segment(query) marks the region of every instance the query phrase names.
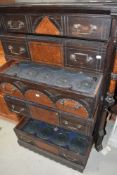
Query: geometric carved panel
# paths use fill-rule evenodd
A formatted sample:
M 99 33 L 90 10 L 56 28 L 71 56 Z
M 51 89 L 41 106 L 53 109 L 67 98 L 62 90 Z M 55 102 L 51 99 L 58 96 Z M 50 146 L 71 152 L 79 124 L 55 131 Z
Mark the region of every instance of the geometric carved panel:
M 60 32 L 51 20 L 46 16 L 45 16 L 38 25 L 35 30 L 35 33 L 43 34 L 54 35 L 60 35 Z

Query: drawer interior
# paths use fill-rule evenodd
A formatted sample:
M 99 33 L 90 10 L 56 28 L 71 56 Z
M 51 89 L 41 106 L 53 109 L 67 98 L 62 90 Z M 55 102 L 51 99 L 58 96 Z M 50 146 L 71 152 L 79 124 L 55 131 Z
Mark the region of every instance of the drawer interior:
M 59 148 L 63 148 L 68 150 L 71 151 L 78 153 L 82 156 L 88 155 L 87 154 L 88 150 L 91 145 L 91 139 L 88 138 L 82 135 L 78 134 L 74 132 L 69 131 L 53 125 L 48 124 L 44 122 L 31 119 L 24 119 L 21 122 L 15 129 L 16 134 L 21 136 L 23 132 L 23 137 L 24 135 L 28 138 L 29 137 L 31 137 L 31 141 L 36 139 L 36 140 L 40 139 L 44 141 L 45 143 L 54 145 L 58 147 Z
M 102 75 L 100 74 L 94 73 L 90 73 L 78 71 L 63 69 L 54 68 L 46 65 L 39 65 L 32 62 L 29 62 L 23 61 L 19 63 L 17 63 L 13 65 L 12 62 L 3 66 L 1 69 L 1 74 L 12 77 L 20 79 L 22 79 L 34 82 L 40 84 L 45 84 L 48 86 L 52 86 L 58 88 L 66 88 L 66 90 L 70 90 L 71 89 L 73 91 L 83 93 L 88 95 L 92 97 L 93 95 L 94 97 L 96 93 L 100 86 L 102 79 Z M 8 67 L 9 65 L 10 63 L 10 67 Z

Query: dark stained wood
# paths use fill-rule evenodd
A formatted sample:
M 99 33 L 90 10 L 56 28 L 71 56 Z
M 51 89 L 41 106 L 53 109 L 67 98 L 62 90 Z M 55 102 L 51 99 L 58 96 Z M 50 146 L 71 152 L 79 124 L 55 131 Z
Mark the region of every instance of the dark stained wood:
M 117 45 L 117 38 L 116 34 L 117 26 L 117 3 L 113 0 L 109 3 L 100 1 L 98 3 L 90 2 L 88 0 L 84 0 L 77 2 L 73 0 L 70 2 L 64 1 L 66 2 L 41 2 L 37 4 L 17 3 L 13 5 L 8 5 L 0 6 L 0 20 L 1 40 L 5 54 L 7 60 L 18 60 L 17 62 L 13 61 L 9 62 L 0 69 L 0 83 L 8 83 L 3 85 L 1 90 L 5 93 L 5 102 L 7 105 L 9 110 L 25 117 L 25 118 L 15 129 L 20 144 L 33 150 L 36 150 L 55 158 L 55 160 L 60 160 L 61 162 L 78 169 L 81 171 L 85 168 L 92 145 L 92 139 L 95 146 L 98 151 L 102 149 L 102 141 L 105 134 L 105 129 L 108 107 L 111 103 L 107 104 L 108 90 L 111 95 L 114 94 L 116 82 L 109 77 L 111 77 L 112 65 L 115 55 L 115 45 Z M 43 130 L 39 129 L 40 125 L 38 125 L 38 129 L 31 124 L 29 130 L 27 131 L 23 128 L 25 124 L 29 125 L 28 121 L 39 122 L 44 126 L 53 128 L 53 132 L 49 138 L 38 135 Z M 61 139 L 65 139 L 70 134 L 70 137 L 74 136 L 84 141 L 79 147 L 83 147 L 87 145 L 85 152 L 80 152 L 82 149 L 74 150 L 74 142 L 69 139 L 63 140 L 64 146 L 59 143 L 59 134 Z M 30 65 L 23 62 L 25 69 L 19 69 L 18 64 L 16 74 L 5 74 L 5 70 L 14 64 L 23 60 L 30 62 Z M 41 68 L 41 66 L 45 66 L 43 71 L 37 75 L 33 69 L 37 67 L 37 62 Z M 113 69 L 113 73 L 117 74 L 117 66 L 115 60 L 115 65 Z M 98 75 L 101 75 L 97 85 L 93 87 L 97 81 Z M 77 139 L 77 146 L 79 145 L 79 141 Z M 73 78 L 75 74 L 78 78 Z M 27 70 L 25 66 L 29 66 Z M 86 79 L 83 75 L 85 73 Z M 78 71 L 81 75 L 77 74 Z M 65 70 L 67 72 L 67 78 Z M 86 76 L 90 74 L 92 76 Z M 13 90 L 15 85 L 15 91 Z
M 36 139 L 35 144 L 36 146 L 51 153 L 55 153 L 53 154 L 58 155 L 59 153 L 59 149 L 51 145 L 50 145 L 38 140 L 38 142 Z

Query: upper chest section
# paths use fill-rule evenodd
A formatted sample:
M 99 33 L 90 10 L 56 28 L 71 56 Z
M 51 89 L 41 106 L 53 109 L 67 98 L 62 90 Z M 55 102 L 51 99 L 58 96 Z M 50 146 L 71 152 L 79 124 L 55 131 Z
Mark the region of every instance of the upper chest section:
M 73 37 L 77 38 L 103 40 L 108 40 L 110 33 L 111 23 L 111 19 L 109 15 L 88 14 L 72 13 L 71 12 L 65 13 L 49 13 L 51 12 L 46 13 L 42 13 L 38 10 L 40 12 L 36 13 L 9 13 L 1 14 L 1 23 L 4 31 L 10 32 L 25 33 L 40 34 L 44 35 L 61 36 Z

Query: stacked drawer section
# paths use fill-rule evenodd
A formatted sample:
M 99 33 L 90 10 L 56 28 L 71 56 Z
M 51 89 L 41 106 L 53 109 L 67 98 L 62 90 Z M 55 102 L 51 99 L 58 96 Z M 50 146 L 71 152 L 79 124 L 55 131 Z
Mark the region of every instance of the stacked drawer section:
M 90 71 L 103 72 L 105 71 L 105 65 L 106 55 L 107 43 L 92 41 L 87 41 L 72 39 L 64 39 L 48 37 L 36 36 L 23 36 L 10 35 L 6 36 L 1 36 L 2 42 L 5 52 L 7 59 L 16 59 L 20 61 L 21 60 L 29 60 L 42 64 L 46 64 L 58 66 L 63 67 L 63 66 L 68 67 L 83 69 L 86 69 Z
M 40 34 L 53 35 L 62 36 L 77 37 L 102 40 L 108 40 L 110 33 L 111 19 L 108 15 L 82 14 L 60 14 L 62 15 L 54 14 L 48 14 L 44 15 L 40 14 L 31 14 L 33 15 L 28 14 L 24 15 L 20 14 L 15 15 L 13 14 L 4 14 L 3 16 L 1 15 L 2 20 L 3 30 L 8 32 L 27 33 Z
M 105 65 L 109 58 L 108 57 L 107 50 L 109 46 L 108 41 L 110 37 L 111 19 L 109 15 L 77 14 L 27 14 L 24 15 L 20 14 L 9 14 L 1 15 L 1 27 L 4 32 L 10 32 L 6 35 L 1 35 L 1 39 L 2 43 L 8 63 L 1 68 L 0 75 L 0 89 L 5 95 L 5 100 L 10 110 L 24 117 L 20 124 L 15 129 L 16 134 L 18 137 L 19 143 L 30 148 L 40 150 L 45 153 L 52 153 L 52 157 L 59 161 L 59 160 L 67 163 L 74 168 L 83 171 L 89 155 L 93 141 L 93 133 L 97 116 L 99 104 L 102 100 L 101 96 L 103 92 L 104 79 L 103 74 L 107 71 Z

